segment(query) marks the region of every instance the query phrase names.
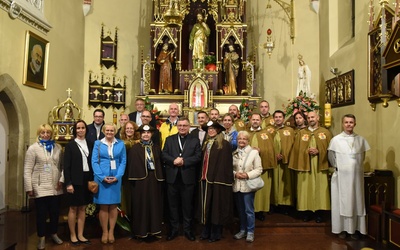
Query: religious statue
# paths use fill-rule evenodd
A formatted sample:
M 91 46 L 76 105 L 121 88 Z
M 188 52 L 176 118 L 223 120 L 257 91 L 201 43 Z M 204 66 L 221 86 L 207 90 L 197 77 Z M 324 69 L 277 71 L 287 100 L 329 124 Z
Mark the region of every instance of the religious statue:
M 172 79 L 172 66 L 171 64 L 174 60 L 174 56 L 175 50 L 169 50 L 169 46 L 168 43 L 164 43 L 162 50 L 157 57 L 157 62 L 160 66 L 159 88 L 159 93 L 171 93 L 173 92 Z
M 298 56 L 299 61 L 298 76 L 298 81 L 297 90 L 296 94 L 298 94 L 302 91 L 303 93 L 307 93 L 309 95 L 311 94 L 311 90 L 310 86 L 311 80 L 311 72 L 309 68 L 305 63 L 303 60 L 302 54 Z
M 210 29 L 206 23 L 205 22 L 203 14 L 200 11 L 197 15 L 197 22 L 193 27 L 190 34 L 189 41 L 189 49 L 192 50 L 192 57 L 194 68 L 200 68 L 203 66 L 204 56 L 206 55 L 207 51 L 208 36 L 210 35 Z
M 200 83 L 196 83 L 193 90 L 193 101 L 194 107 L 204 107 L 204 91 L 202 85 Z
M 229 51 L 225 53 L 224 60 L 225 81 L 226 87 L 226 95 L 236 95 L 237 93 L 236 79 L 238 75 L 239 67 L 239 56 L 236 52 L 232 44 L 231 43 L 228 47 Z

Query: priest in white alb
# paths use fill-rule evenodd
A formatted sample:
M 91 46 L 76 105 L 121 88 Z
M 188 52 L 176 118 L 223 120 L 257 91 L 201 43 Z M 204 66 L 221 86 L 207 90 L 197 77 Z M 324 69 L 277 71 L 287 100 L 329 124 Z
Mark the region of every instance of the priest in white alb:
M 349 233 L 354 240 L 359 238 L 357 231 L 362 234 L 366 235 L 366 216 L 364 190 L 364 173 L 363 164 L 365 157 L 365 152 L 370 149 L 368 142 L 361 136 L 356 134 L 353 130 L 356 125 L 356 118 L 351 113 L 343 116 L 342 120 L 343 132 L 333 138 L 330 142 L 328 154 L 329 161 L 333 167 L 334 171 L 331 182 L 331 206 L 332 232 L 339 235 L 340 238 L 345 238 Z

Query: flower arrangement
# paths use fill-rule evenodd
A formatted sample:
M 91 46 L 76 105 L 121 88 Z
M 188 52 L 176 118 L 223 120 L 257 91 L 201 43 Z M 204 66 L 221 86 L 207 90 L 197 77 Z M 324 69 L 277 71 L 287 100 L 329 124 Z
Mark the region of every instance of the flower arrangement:
M 216 57 L 212 51 L 209 55 L 205 55 L 204 60 L 205 65 L 211 64 L 215 64 L 216 62 Z
M 248 122 L 252 114 L 252 108 L 250 107 L 248 102 L 244 99 L 243 98 L 239 108 L 240 114 L 240 120 L 241 118 L 244 122 Z
M 300 111 L 304 113 L 307 113 L 315 110 L 319 110 L 321 108 L 320 107 L 315 99 L 315 95 L 307 96 L 307 93 L 302 93 L 304 92 L 300 91 L 299 95 L 292 99 L 293 100 L 288 99 L 289 103 L 286 107 L 284 104 L 282 105 L 284 109 L 287 118 L 295 114 Z
M 146 96 L 145 101 L 145 109 L 149 111 L 154 115 L 155 115 L 157 130 L 161 126 L 162 122 L 160 118 L 160 115 L 161 111 L 157 111 L 159 110 L 153 106 L 155 105 L 151 103 L 148 96 Z

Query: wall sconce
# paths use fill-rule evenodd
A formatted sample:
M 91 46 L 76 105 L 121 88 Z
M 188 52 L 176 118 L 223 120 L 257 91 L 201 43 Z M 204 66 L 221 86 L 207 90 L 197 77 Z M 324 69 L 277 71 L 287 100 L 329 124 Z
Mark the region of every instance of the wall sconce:
M 268 42 L 264 43 L 263 47 L 267 52 L 267 53 L 269 56 L 270 59 L 272 52 L 274 48 L 274 41 L 271 34 L 272 34 L 272 33 L 271 29 L 268 29 L 267 32 L 267 41 Z
M 280 0 L 273 0 L 282 8 L 289 19 L 290 35 L 291 41 L 292 39 L 292 44 L 294 44 L 295 32 L 295 27 L 294 8 L 294 0 L 290 0 L 290 4 L 284 1 Z M 268 1 L 267 8 L 271 8 L 270 1 Z
M 341 72 L 337 69 L 339 68 L 335 68 L 331 67 L 330 70 L 330 72 L 336 76 L 336 77 L 340 77 L 339 76 Z

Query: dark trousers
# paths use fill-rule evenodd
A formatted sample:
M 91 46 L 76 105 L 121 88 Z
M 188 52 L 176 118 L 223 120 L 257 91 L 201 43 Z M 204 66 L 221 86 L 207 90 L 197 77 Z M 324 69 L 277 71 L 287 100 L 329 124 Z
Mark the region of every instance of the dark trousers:
M 49 216 L 50 222 L 50 233 L 55 234 L 57 233 L 59 214 L 59 196 L 47 196 L 45 197 L 35 198 L 36 214 L 37 236 L 42 237 L 46 235 L 46 222 L 47 216 Z
M 185 232 L 191 232 L 191 227 L 193 216 L 193 200 L 195 184 L 184 184 L 179 174 L 178 173 L 175 183 L 171 184 L 168 184 L 167 191 L 169 211 L 169 216 L 171 231 L 179 231 L 179 216 L 181 211 L 183 218 L 183 228 Z

